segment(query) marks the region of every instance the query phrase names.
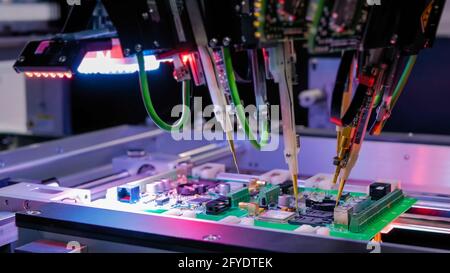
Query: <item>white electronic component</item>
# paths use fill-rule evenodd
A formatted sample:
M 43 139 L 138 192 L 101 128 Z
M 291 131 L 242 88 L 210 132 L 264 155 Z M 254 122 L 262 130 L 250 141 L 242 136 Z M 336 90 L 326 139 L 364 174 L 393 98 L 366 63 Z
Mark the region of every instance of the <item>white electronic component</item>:
M 330 229 L 326 227 L 320 227 L 316 230 L 316 234 L 325 236 L 329 236 L 330 234 Z
M 227 183 L 221 183 L 223 184 L 219 184 L 218 187 L 219 194 L 225 196 L 229 193 L 230 193 L 231 189 L 231 186 Z
M 277 185 L 287 181 L 291 179 L 291 175 L 289 171 L 287 170 L 279 169 L 275 169 L 263 174 L 260 176 L 260 180 L 266 181 L 271 183 L 272 184 Z
M 205 179 L 215 179 L 219 173 L 225 172 L 225 166 L 224 164 L 212 163 L 208 163 L 199 166 L 192 169 L 192 175 L 195 177 L 199 177 Z
M 117 201 L 117 187 L 111 187 L 113 188 L 108 188 L 106 192 L 105 199 L 109 201 Z
M 183 211 L 181 216 L 187 218 L 196 218 L 196 213 L 193 211 L 189 210 L 185 210 Z
M 244 225 L 250 226 L 254 226 L 254 219 L 249 217 L 244 217 L 246 218 L 241 218 L 241 220 L 239 224 Z
M 294 232 L 305 233 L 313 233 L 315 232 L 315 228 L 313 226 L 309 225 L 301 225 L 301 226 L 294 230 Z
M 352 207 L 343 206 L 339 206 L 334 209 L 334 223 L 336 224 L 348 226 L 349 222 L 349 211 L 351 208 Z
M 228 216 L 224 218 L 219 221 L 219 222 L 229 224 L 238 224 L 242 221 L 241 220 L 239 217 L 235 216 Z
M 146 185 L 146 191 L 149 195 L 153 195 L 157 193 L 157 187 L 156 183 L 150 183 Z

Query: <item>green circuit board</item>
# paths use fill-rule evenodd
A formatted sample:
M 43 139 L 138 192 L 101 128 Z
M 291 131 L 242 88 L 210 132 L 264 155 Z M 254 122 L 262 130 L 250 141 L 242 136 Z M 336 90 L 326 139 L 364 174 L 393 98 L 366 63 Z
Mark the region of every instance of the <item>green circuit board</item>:
M 358 216 L 361 218 L 364 217 L 364 225 L 357 225 L 357 232 L 351 232 L 352 225 L 345 226 L 333 223 L 326 224 L 321 226 L 329 228 L 329 235 L 333 237 L 367 241 L 372 239 L 394 220 L 409 209 L 416 201 L 416 199 L 405 196 L 400 190 L 396 190 L 386 196 L 383 204 L 383 199 L 376 201 L 369 201 L 369 207 L 378 205 L 378 207 L 373 208 L 371 213 L 367 208 L 366 213 L 370 212 L 369 217 L 365 215 Z M 277 222 L 262 220 L 254 215 L 250 216 L 248 210 L 237 207 L 236 204 L 225 211 L 215 214 L 209 214 L 204 211 L 197 211 L 195 215 L 197 219 L 213 221 L 220 221 L 230 216 L 241 218 L 254 218 L 253 226 L 263 228 L 287 231 L 293 231 L 300 227 L 299 225 L 286 222 Z M 269 198 L 278 187 L 268 184 L 260 189 L 260 193 L 252 196 L 250 202 L 260 202 L 259 198 Z M 299 187 L 300 194 L 316 194 L 330 196 L 336 196 L 337 190 L 324 190 L 316 188 L 307 188 Z M 163 208 L 149 209 L 143 211 L 150 213 L 162 214 L 177 206 L 171 205 Z M 347 192 L 348 198 L 363 198 L 368 197 L 368 194 L 360 192 Z M 200 197 L 197 195 L 194 197 L 186 197 L 183 202 L 188 202 L 194 198 Z M 217 183 L 233 183 L 233 181 L 223 181 L 213 180 Z M 210 194 L 202 196 L 208 198 L 213 198 Z M 270 208 L 273 210 L 279 210 L 279 208 Z M 354 229 L 356 224 L 352 223 Z M 269 196 L 264 194 L 269 192 Z

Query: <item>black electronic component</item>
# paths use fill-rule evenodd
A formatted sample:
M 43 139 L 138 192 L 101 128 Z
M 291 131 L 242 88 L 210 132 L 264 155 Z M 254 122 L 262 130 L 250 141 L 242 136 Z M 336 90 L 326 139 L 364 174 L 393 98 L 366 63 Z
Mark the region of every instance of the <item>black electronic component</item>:
M 205 194 L 208 190 L 209 189 L 215 187 L 217 183 L 216 182 L 204 181 L 200 181 L 196 183 L 191 183 L 181 184 L 177 186 L 177 193 L 181 195 L 188 196 L 194 195 L 197 194 Z
M 333 223 L 331 222 L 333 221 L 323 218 L 313 217 L 302 215 L 299 216 L 294 218 L 288 221 L 289 224 L 296 225 L 305 225 L 318 226 L 322 226 Z
M 195 48 L 195 43 L 186 5 L 186 1 L 164 0 L 156 0 L 152 1 L 142 0 L 134 0 L 132 4 L 126 1 L 115 1 L 103 0 L 102 2 L 107 12 L 117 31 L 124 54 L 134 54 L 143 50 L 149 50 L 157 53 L 169 51 L 188 51 Z
M 206 204 L 206 214 L 215 215 L 219 214 L 227 210 L 231 207 L 231 203 L 230 198 L 226 197 L 220 197 L 216 199 L 208 202 Z
M 332 223 L 333 219 L 333 212 L 326 211 L 322 211 L 308 208 L 305 212 L 300 214 L 296 217 L 288 221 L 289 224 L 298 225 L 303 225 L 305 224 L 313 226 L 322 226 L 327 225 Z
M 293 188 L 293 184 L 292 180 L 288 180 L 280 184 L 277 185 L 280 187 L 282 193 L 285 194 L 290 194 L 292 192 Z
M 386 183 L 382 183 L 376 182 L 378 183 L 372 183 L 369 188 L 369 194 L 372 200 L 378 200 L 385 196 L 391 192 L 391 184 Z
M 323 211 L 327 211 L 331 212 L 334 211 L 335 206 L 335 201 L 331 201 L 333 202 L 326 202 L 317 204 L 313 204 L 311 208 L 315 210 Z
M 326 197 L 319 201 L 314 200 L 310 198 L 306 198 L 305 203 L 307 207 L 309 207 L 320 210 L 328 210 L 326 207 L 331 204 L 334 206 L 336 202 L 337 201 L 333 200 L 329 197 Z M 324 207 L 323 208 L 323 209 L 320 208 Z M 329 210 L 332 211 L 332 210 L 333 209 Z M 316 207 L 318 208 L 313 208 Z

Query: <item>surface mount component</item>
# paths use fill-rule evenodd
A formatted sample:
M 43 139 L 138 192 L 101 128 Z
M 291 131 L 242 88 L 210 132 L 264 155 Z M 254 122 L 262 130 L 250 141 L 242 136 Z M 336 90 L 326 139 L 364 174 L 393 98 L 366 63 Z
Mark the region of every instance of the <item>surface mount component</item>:
M 385 196 L 391 192 L 391 184 L 383 183 L 372 183 L 369 187 L 369 194 L 372 200 L 378 200 Z
M 243 187 L 243 188 L 229 193 L 227 196 L 229 197 L 231 201 L 231 205 L 234 207 L 238 207 L 240 202 L 249 202 L 250 200 L 250 193 L 248 188 L 247 187 Z
M 227 210 L 231 207 L 231 203 L 229 198 L 227 197 L 220 197 L 216 199 L 208 202 L 207 204 L 206 202 L 206 214 L 216 215 L 226 211 Z
M 350 217 L 349 231 L 357 233 L 362 231 L 369 223 L 379 215 L 387 211 L 390 207 L 404 199 L 404 195 L 402 191 L 397 189 L 385 196 L 378 200 L 374 202 L 367 208 L 361 212 L 357 213 L 352 213 Z
M 321 226 L 325 226 L 332 223 L 333 221 L 333 212 L 317 210 L 313 209 L 306 209 L 305 213 L 301 213 L 293 219 L 289 221 L 289 224 L 296 225 L 302 225 Z
M 123 185 L 125 186 L 121 186 L 117 187 L 117 195 L 118 201 L 126 203 L 132 203 L 130 204 L 137 203 L 140 199 L 140 189 L 139 185 Z
M 273 222 L 278 223 L 284 223 L 288 222 L 291 218 L 295 217 L 295 212 L 282 211 L 276 210 L 267 210 L 259 215 L 257 219 L 261 221 Z

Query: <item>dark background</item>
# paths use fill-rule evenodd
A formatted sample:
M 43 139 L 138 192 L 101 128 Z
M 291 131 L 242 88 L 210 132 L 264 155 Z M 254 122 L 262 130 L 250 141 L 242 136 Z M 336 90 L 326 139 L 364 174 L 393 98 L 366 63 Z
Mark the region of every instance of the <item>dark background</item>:
M 435 134 L 450 135 L 450 38 L 439 38 L 432 49 L 423 50 L 419 56 L 409 81 L 385 128 L 385 131 L 395 132 Z M 72 100 L 72 115 L 73 133 L 79 133 L 124 124 L 134 124 L 145 123 L 146 113 L 140 95 L 137 73 L 128 75 L 77 75 L 73 81 Z M 172 106 L 181 103 L 181 94 L 180 89 L 176 82 L 172 79 L 170 67 L 162 65 L 160 70 L 149 72 L 148 74 L 152 98 L 155 103 L 158 113 L 166 120 L 170 121 L 170 113 Z M 299 51 L 300 61 L 297 68 L 299 76 L 299 84 L 295 88 L 295 97 L 308 86 L 307 77 L 307 64 L 306 57 L 303 52 Z M 239 83 L 241 97 L 246 105 L 255 102 L 251 84 Z M 247 77 L 248 62 L 242 53 L 234 56 L 236 65 L 236 72 L 243 77 Z M 307 111 L 296 104 L 296 119 L 298 125 L 307 125 Z M 278 89 L 273 83 L 268 85 L 268 94 L 271 104 L 278 104 Z M 194 96 L 202 96 L 204 105 L 211 101 L 205 87 L 196 87 L 193 91 Z

